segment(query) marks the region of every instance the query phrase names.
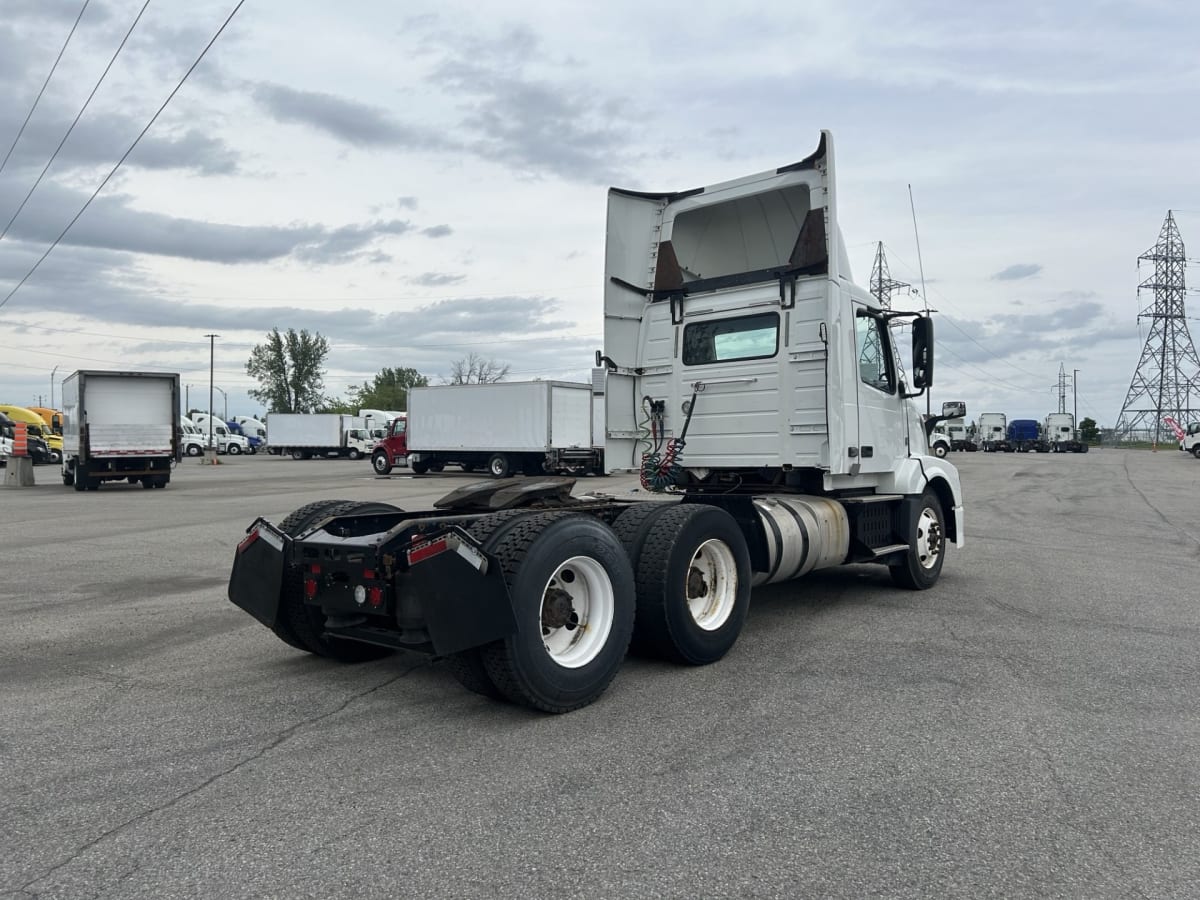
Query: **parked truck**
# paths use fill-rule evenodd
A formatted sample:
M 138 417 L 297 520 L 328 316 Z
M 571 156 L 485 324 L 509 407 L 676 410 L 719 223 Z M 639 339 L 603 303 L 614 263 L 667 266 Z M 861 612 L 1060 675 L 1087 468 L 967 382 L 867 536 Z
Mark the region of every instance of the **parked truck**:
M 953 402 L 943 405 L 943 415 L 935 425 L 929 439 L 930 450 L 938 457 L 944 457 L 949 451 L 964 452 L 975 452 L 978 448 L 974 441 L 969 438 L 965 417 L 965 403 Z M 953 411 L 960 404 L 964 411 L 964 415 L 956 415 L 946 418 L 946 414 Z
M 1048 452 L 1050 446 L 1043 436 L 1042 430 L 1037 420 L 1029 419 L 1015 419 L 1007 425 L 1006 436 L 1011 449 L 1016 452 Z
M 367 431 L 364 422 L 359 417 L 336 413 L 312 414 L 270 413 L 267 418 L 267 442 L 273 453 L 291 455 L 293 459 L 306 460 L 315 457 L 345 457 L 355 460 L 370 455 L 374 442 Z
M 979 418 L 978 431 L 980 446 L 983 452 L 1012 452 L 1012 447 L 1008 440 L 1006 415 L 1002 413 L 982 413 Z
M 537 381 L 415 387 L 409 393 L 405 429 L 390 432 L 376 447 L 372 458 L 376 473 L 385 475 L 405 454 L 413 473 L 439 472 L 447 465 L 457 465 L 467 472 L 485 470 L 494 477 L 506 478 L 514 474 L 536 475 L 559 472 L 603 473 L 604 452 L 593 444 L 592 385 L 553 381 Z
M 1200 423 L 1193 422 L 1188 425 L 1185 433 L 1179 440 L 1179 450 L 1190 453 L 1200 460 Z
M 964 543 L 963 500 L 956 469 L 926 452 L 928 423 L 913 401 L 933 384 L 933 321 L 920 313 L 883 309 L 870 292 L 852 283 L 837 218 L 832 139 L 824 132 L 817 152 L 793 165 L 680 194 L 608 191 L 604 347 L 596 362 L 608 368 L 606 468 L 634 471 L 658 501 L 572 493 L 575 479 L 560 477 L 489 479 L 463 486 L 427 509 L 404 511 L 387 503 L 316 499 L 277 523 L 256 518 L 236 550 L 228 597 L 293 647 L 339 661 L 375 658 L 401 648 L 446 658 L 448 669 L 469 689 L 549 712 L 566 712 L 597 699 L 614 676 L 632 640 L 641 652 L 690 665 L 715 663 L 733 647 L 747 615 L 751 588 L 846 563 L 885 564 L 897 586 L 927 590 L 937 582 L 949 546 Z M 889 322 L 911 321 L 911 362 L 900 372 Z M 408 413 L 414 441 L 419 410 L 415 402 Z
M 169 483 L 172 464 L 180 459 L 178 412 L 180 408 L 180 381 L 178 373 L 79 370 L 66 377 L 62 384 L 64 454 L 61 467 L 63 484 L 80 491 L 97 490 L 103 481 L 126 480 L 133 483 L 140 482 L 144 488 L 163 488 Z
M 1044 429 L 1049 446 L 1056 453 L 1068 452 L 1079 453 L 1088 453 L 1088 444 L 1080 439 L 1075 428 L 1074 417 L 1073 413 L 1051 413 L 1046 416 Z

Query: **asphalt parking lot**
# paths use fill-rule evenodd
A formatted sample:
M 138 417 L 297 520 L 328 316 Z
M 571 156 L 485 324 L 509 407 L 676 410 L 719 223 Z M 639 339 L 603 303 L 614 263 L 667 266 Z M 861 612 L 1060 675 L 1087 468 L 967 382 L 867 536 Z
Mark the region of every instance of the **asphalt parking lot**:
M 440 665 L 409 655 L 346 668 L 292 650 L 224 598 L 234 546 L 256 515 L 278 518 L 314 498 L 380 499 L 420 508 L 468 479 L 455 475 L 375 479 L 367 462 L 241 457 L 213 466 L 183 462 L 165 491 L 116 484 L 88 494 L 63 488 L 52 466 L 36 469 L 37 487 L 0 491 L 0 898 L 269 897 L 1200 897 L 1200 528 L 1196 515 L 1200 462 L 1181 453 L 1103 450 L 1083 456 L 954 454 L 966 489 L 968 546 L 950 555 L 938 586 L 922 594 L 893 589 L 883 568 L 851 567 L 756 591 L 745 633 L 725 661 L 697 670 L 631 658 L 596 705 L 554 718 L 466 693 Z M 635 478 L 586 479 L 586 486 L 624 495 Z

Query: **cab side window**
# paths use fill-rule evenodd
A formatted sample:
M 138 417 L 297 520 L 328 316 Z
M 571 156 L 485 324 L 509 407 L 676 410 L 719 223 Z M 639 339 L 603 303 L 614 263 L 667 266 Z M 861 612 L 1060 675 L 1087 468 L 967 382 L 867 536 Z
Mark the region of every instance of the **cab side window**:
M 860 378 L 865 384 L 887 393 L 894 393 L 895 388 L 894 368 L 892 364 L 893 356 L 889 339 L 889 333 L 882 321 L 871 316 L 857 316 L 855 320 L 856 342 Z

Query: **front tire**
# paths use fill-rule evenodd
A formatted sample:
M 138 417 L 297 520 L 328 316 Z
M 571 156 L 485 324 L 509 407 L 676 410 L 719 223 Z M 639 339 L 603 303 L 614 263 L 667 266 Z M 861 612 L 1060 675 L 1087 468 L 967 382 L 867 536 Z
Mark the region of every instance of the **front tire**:
M 203 448 L 197 444 L 189 444 L 186 449 L 187 455 L 191 457 L 199 457 L 203 452 Z
M 938 458 L 944 458 L 947 454 L 947 450 L 944 444 L 936 444 L 933 451 L 935 456 Z
M 491 681 L 508 700 L 547 712 L 562 713 L 585 706 L 599 697 L 614 677 L 629 645 L 635 612 L 633 575 L 623 549 L 608 525 L 588 515 L 531 514 L 498 531 L 484 548 L 499 561 L 517 615 L 517 633 L 481 648 L 482 658 Z
M 389 474 L 392 467 L 389 454 L 385 451 L 376 451 L 372 457 L 372 466 L 374 471 L 377 475 L 384 476 Z
M 227 445 L 227 453 L 230 455 L 240 455 L 242 451 L 240 445 L 235 443 L 231 443 Z
M 347 455 L 350 460 L 356 460 L 360 459 L 362 455 L 360 451 L 355 448 L 351 448 Z
M 922 495 L 916 520 L 908 536 L 909 548 L 905 551 L 903 561 L 889 566 L 889 570 L 894 583 L 898 586 L 914 590 L 924 590 L 933 586 L 938 579 L 944 560 L 946 551 L 944 517 L 940 500 L 932 491 L 927 491 Z
M 637 612 L 634 647 L 637 651 L 688 665 L 706 665 L 726 656 L 741 633 L 749 608 L 751 581 L 749 553 L 743 533 L 732 516 L 720 508 L 698 504 L 647 504 L 622 514 L 615 526 L 634 568 L 637 586 Z

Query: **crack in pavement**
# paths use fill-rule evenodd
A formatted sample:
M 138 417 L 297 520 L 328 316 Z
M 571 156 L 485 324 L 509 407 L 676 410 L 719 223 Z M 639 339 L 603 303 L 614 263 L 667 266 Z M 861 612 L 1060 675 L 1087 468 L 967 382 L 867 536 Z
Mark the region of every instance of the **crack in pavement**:
M 1200 548 L 1200 539 L 1173 522 L 1155 506 L 1137 486 L 1134 482 L 1128 468 L 1128 457 L 1124 457 L 1122 464 L 1126 479 L 1132 489 L 1142 500 L 1162 521 L 1180 534 L 1186 537 Z
M 14 894 L 37 897 L 37 892 L 29 889 L 34 885 L 68 866 L 100 843 L 159 812 L 165 811 L 222 780 L 248 764 L 260 759 L 295 735 L 301 729 L 320 722 L 340 713 L 356 702 L 402 679 L 420 669 L 429 667 L 431 662 L 425 661 L 413 665 L 372 687 L 350 696 L 331 710 L 300 721 L 282 730 L 270 741 L 253 753 L 223 770 L 212 775 L 194 787 L 188 789 L 152 808 L 146 810 L 107 830 L 78 848 L 65 860 L 51 867 L 14 890 Z

